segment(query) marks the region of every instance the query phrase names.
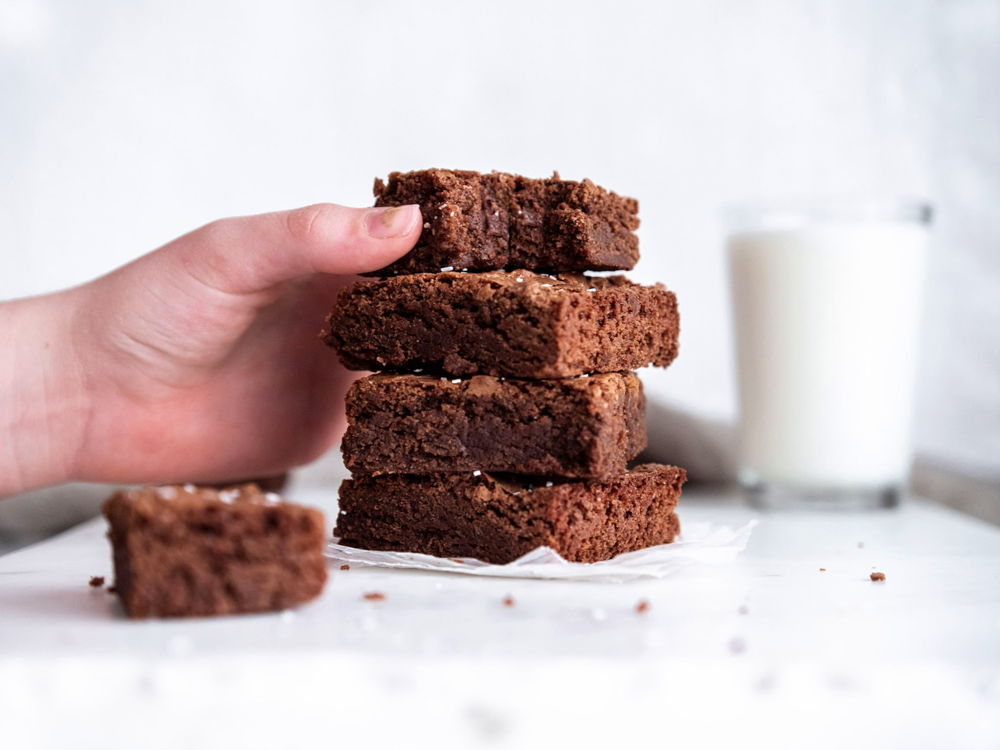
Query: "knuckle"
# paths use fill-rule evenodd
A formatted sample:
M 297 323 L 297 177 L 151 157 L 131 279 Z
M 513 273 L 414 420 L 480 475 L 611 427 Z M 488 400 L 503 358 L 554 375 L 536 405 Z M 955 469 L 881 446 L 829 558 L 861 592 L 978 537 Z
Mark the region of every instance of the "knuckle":
M 228 238 L 232 237 L 234 229 L 233 224 L 234 220 L 230 218 L 223 218 L 212 221 L 198 229 L 198 239 L 207 246 L 222 246 L 226 244 Z
M 335 207 L 328 203 L 320 203 L 294 210 L 287 213 L 286 218 L 286 227 L 290 236 L 296 243 L 308 246 L 316 244 L 325 236 L 324 229 L 329 226 L 334 217 Z

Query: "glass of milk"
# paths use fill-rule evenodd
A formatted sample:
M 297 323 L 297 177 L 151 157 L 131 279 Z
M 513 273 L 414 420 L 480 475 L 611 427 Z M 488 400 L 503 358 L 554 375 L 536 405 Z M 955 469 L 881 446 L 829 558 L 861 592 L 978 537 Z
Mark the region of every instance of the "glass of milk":
M 794 203 L 732 207 L 728 212 L 728 254 L 738 361 L 740 408 L 740 480 L 753 504 L 768 508 L 811 507 L 863 508 L 895 506 L 905 485 L 911 461 L 910 432 L 920 312 L 932 209 L 922 201 L 819 200 Z

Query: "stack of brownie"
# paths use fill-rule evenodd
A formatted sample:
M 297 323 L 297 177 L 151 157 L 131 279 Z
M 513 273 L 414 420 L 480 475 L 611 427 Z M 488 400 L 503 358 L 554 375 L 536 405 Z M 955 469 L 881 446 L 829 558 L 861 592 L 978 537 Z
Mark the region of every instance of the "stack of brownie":
M 586 276 L 581 272 L 631 269 L 638 258 L 638 203 L 590 183 L 435 169 L 392 175 L 375 183 L 376 206 L 420 205 L 425 227 L 413 251 L 377 274 L 383 278 L 359 283 L 341 292 L 323 335 L 349 369 L 386 371 L 357 380 L 347 394 L 348 428 L 341 447 L 352 476 L 340 487 L 340 514 L 335 532 L 343 544 L 367 549 L 407 551 L 506 563 L 543 544 L 574 561 L 594 561 L 673 540 L 679 531 L 675 508 L 686 475 L 681 468 L 652 464 L 627 467 L 646 445 L 642 383 L 632 370 L 648 365 L 666 366 L 676 357 L 679 325 L 675 295 L 661 286 L 638 286 L 622 276 Z

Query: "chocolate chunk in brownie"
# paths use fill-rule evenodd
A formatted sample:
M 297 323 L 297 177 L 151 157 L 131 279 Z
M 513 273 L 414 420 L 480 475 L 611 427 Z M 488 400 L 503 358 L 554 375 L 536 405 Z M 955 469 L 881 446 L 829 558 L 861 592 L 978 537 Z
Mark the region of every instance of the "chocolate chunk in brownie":
M 340 514 L 335 532 L 341 544 L 368 549 L 417 552 L 443 557 L 470 557 L 494 563 L 507 563 L 538 547 L 549 546 L 567 560 L 591 562 L 610 558 L 622 553 L 673 541 L 680 528 L 674 512 L 686 474 L 680 468 L 648 463 L 609 479 L 559 481 L 482 473 L 453 473 L 424 476 L 401 474 L 358 475 L 343 482 L 340 489 Z
M 262 492 L 253 484 L 221 491 L 189 485 L 153 487 L 117 492 L 102 505 L 109 522 L 117 592 L 128 615 L 133 618 L 199 616 L 280 610 L 312 599 L 321 593 L 328 574 L 323 553 L 326 539 L 322 512 L 282 501 L 277 495 Z
M 632 268 L 638 259 L 638 203 L 634 199 L 621 197 L 590 182 L 561 180 L 557 174 L 547 179 L 532 179 L 510 174 L 437 169 L 430 169 L 406 173 L 392 172 L 386 182 L 375 179 L 376 206 L 420 205 L 425 228 L 416 246 L 405 257 L 376 273 L 383 275 L 402 273 L 431 272 L 448 267 L 478 271 L 517 268 L 548 271 L 622 270 Z
M 623 473 L 627 465 L 646 445 L 642 385 L 635 373 L 609 373 L 577 378 L 536 380 L 504 379 L 484 375 L 456 381 L 434 376 L 378 374 L 354 382 L 346 398 L 348 427 L 342 442 L 345 465 L 353 472 L 386 472 L 421 474 L 475 470 L 570 477 L 601 477 Z
M 661 285 L 639 286 L 622 276 L 546 275 L 523 270 L 510 272 L 415 274 L 359 283 L 341 291 L 322 338 L 337 350 L 347 368 L 365 370 L 426 368 L 460 376 L 477 374 L 530 378 L 570 377 L 588 373 L 631 370 L 651 364 L 666 367 L 677 356 L 679 324 L 676 297 Z

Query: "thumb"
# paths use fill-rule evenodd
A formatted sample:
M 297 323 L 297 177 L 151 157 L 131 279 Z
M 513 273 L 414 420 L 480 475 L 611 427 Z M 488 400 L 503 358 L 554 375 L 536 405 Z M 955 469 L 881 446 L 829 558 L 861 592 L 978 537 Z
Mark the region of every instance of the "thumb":
M 210 287 L 232 294 L 246 294 L 265 290 L 285 281 L 317 273 L 352 274 L 374 271 L 387 265 L 408 252 L 416 244 L 422 229 L 422 217 L 418 205 L 354 209 L 324 202 L 298 209 L 215 221 L 178 239 L 152 255 L 167 255 L 156 260 L 180 264 L 189 274 Z

